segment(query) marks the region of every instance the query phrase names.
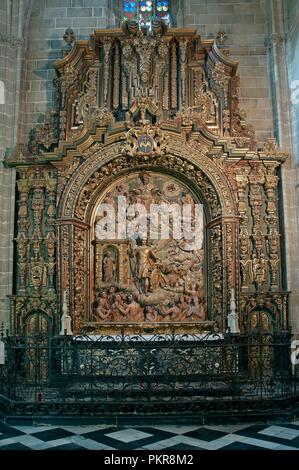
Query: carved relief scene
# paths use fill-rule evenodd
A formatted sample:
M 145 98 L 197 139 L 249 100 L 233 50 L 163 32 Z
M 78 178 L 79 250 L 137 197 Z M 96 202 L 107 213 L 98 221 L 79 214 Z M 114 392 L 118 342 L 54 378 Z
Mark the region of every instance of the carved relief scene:
M 94 234 L 95 272 L 95 301 L 92 321 L 99 322 L 196 322 L 205 320 L 204 242 L 204 217 L 202 204 L 197 203 L 190 191 L 175 179 L 165 175 L 142 171 L 119 180 L 108 190 L 96 209 Z

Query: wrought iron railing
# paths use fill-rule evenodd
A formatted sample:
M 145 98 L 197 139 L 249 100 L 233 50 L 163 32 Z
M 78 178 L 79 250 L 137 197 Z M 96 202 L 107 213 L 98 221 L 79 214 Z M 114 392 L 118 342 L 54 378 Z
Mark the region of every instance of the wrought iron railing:
M 104 336 L 50 337 L 41 335 L 5 338 L 5 364 L 0 367 L 0 391 L 2 399 L 2 408 L 13 414 L 71 414 L 160 413 L 202 413 L 232 411 L 249 411 L 287 407 L 298 398 L 298 378 L 296 369 L 290 359 L 290 334 L 216 335 L 190 335 L 172 334 L 160 336 L 141 335 L 127 336 L 123 333 L 115 336 Z

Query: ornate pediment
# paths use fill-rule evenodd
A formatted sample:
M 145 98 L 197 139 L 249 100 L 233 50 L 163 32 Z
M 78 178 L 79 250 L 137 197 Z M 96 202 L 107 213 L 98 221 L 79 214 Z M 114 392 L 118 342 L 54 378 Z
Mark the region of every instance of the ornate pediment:
M 247 122 L 245 112 L 239 108 L 239 79 L 236 74 L 237 62 L 232 59 L 211 40 L 203 40 L 193 29 L 168 29 L 160 23 L 155 24 L 152 32 L 140 30 L 132 23 L 124 25 L 123 29 L 105 30 L 96 30 L 89 41 L 74 41 L 74 35 L 70 29 L 64 34 L 68 46 L 64 50 L 64 57 L 55 63 L 57 77 L 54 82 L 56 89 L 56 96 L 53 110 L 47 114 L 44 124 L 32 131 L 28 153 L 35 155 L 54 152 L 64 144 L 75 142 L 92 133 L 98 128 L 119 129 L 121 125 L 140 126 L 159 123 L 161 127 L 174 127 L 189 128 L 188 135 L 193 141 L 192 130 L 201 131 L 209 135 L 211 140 L 226 140 L 229 145 L 241 149 L 256 149 L 254 130 Z

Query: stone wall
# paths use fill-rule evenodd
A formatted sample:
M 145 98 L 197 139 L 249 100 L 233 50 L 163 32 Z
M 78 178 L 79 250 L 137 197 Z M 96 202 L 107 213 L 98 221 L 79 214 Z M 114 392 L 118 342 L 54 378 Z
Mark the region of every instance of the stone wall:
M 241 74 L 241 106 L 247 110 L 249 120 L 257 130 L 258 141 L 262 141 L 272 135 L 273 124 L 272 119 L 271 92 L 266 44 L 266 36 L 267 32 L 265 15 L 260 6 L 261 2 L 249 0 L 243 1 L 236 0 L 226 1 L 188 0 L 184 2 L 179 2 L 178 25 L 196 28 L 203 37 L 215 38 L 219 30 L 223 29 L 228 35 L 227 45 L 231 48 L 231 53 L 240 63 L 239 73 Z M 53 87 L 52 81 L 54 74 L 52 67 L 53 61 L 60 57 L 63 44 L 62 38 L 66 27 L 72 27 L 78 39 L 88 38 L 95 28 L 112 27 L 115 23 L 114 13 L 108 8 L 111 3 L 107 0 L 34 0 L 29 28 L 28 47 L 26 55 L 26 75 L 23 100 L 26 105 L 26 121 L 21 132 L 25 141 L 31 128 L 44 119 L 44 114 L 47 109 L 51 108 Z
M 114 16 L 109 8 L 109 0 L 34 0 L 29 24 L 28 45 L 26 53 L 22 100 L 24 104 L 24 113 L 26 117 L 22 124 L 20 135 L 22 141 L 26 142 L 31 129 L 35 127 L 37 123 L 43 122 L 45 112 L 52 108 L 53 98 L 53 79 L 55 75 L 53 67 L 53 62 L 61 57 L 61 50 L 64 45 L 63 37 L 65 30 L 70 26 L 74 31 L 77 39 L 88 39 L 95 28 L 105 28 L 114 25 Z
M 3 167 L 3 159 L 6 151 L 13 149 L 18 140 L 18 128 L 20 117 L 20 93 L 22 69 L 24 65 L 24 58 L 26 31 L 31 8 L 31 0 L 20 0 L 8 2 L 0 1 L 0 80 L 4 83 L 5 91 L 5 103 L 0 105 L 0 326 L 3 322 L 5 328 L 10 328 L 10 304 L 8 296 L 12 293 L 13 249 L 14 225 L 14 213 L 15 203 L 14 199 L 15 185 L 15 171 Z
M 185 2 L 185 20 L 184 25 L 188 27 L 195 26 L 203 37 L 215 38 L 219 30 L 224 30 L 227 35 L 226 44 L 229 48 L 232 56 L 239 61 L 239 72 L 241 79 L 241 107 L 245 109 L 250 122 L 256 128 L 258 140 L 262 141 L 271 136 L 273 131 L 271 92 L 271 85 L 269 71 L 267 43 L 267 22 L 261 1 L 247 0 L 191 0 Z

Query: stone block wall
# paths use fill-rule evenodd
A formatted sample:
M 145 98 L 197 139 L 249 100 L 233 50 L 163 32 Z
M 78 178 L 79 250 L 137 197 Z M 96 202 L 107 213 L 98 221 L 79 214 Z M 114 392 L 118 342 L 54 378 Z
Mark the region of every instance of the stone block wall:
M 266 13 L 262 6 L 262 2 L 253 0 L 192 0 L 184 2 L 186 12 L 184 25 L 188 27 L 196 27 L 201 35 L 208 38 L 215 38 L 219 30 L 224 30 L 228 36 L 225 45 L 229 47 L 231 56 L 239 61 L 240 87 L 241 107 L 246 110 L 249 121 L 256 128 L 258 141 L 262 142 L 273 134 L 273 118 L 270 75 L 269 68 L 267 41 L 267 22 Z
M 28 31 L 27 46 L 23 75 L 22 88 L 23 118 L 20 124 L 20 139 L 25 143 L 31 130 L 38 123 L 44 122 L 44 113 L 52 108 L 54 87 L 52 81 L 55 76 L 53 62 L 61 57 L 61 50 L 65 45 L 63 38 L 65 30 L 70 26 L 74 31 L 77 39 L 88 39 L 95 28 L 104 28 L 114 26 L 114 16 L 109 7 L 109 0 L 34 0 L 32 8 Z
M 273 127 L 270 81 L 266 43 L 267 29 L 265 14 L 261 7 L 261 1 L 245 0 L 233 0 L 229 1 L 217 0 L 188 0 L 179 3 L 182 9 L 178 9 L 178 25 L 196 28 L 202 37 L 215 38 L 219 30 L 223 29 L 228 35 L 227 45 L 231 51 L 231 55 L 239 61 L 239 72 L 241 76 L 241 105 L 247 112 L 249 121 L 256 127 L 258 140 L 262 141 L 272 135 Z M 24 111 L 26 118 L 22 125 L 20 134 L 25 142 L 31 129 L 39 122 L 43 122 L 45 111 L 52 106 L 54 72 L 52 66 L 54 61 L 61 56 L 61 49 L 63 45 L 62 37 L 67 27 L 72 27 L 78 39 L 87 39 L 95 28 L 112 27 L 115 23 L 114 14 L 116 10 L 111 11 L 109 0 L 34 0 L 33 4 L 28 33 L 28 46 L 26 54 L 26 69 L 22 100 L 25 105 Z
M 10 327 L 10 302 L 8 296 L 12 294 L 14 215 L 15 202 L 14 198 L 15 188 L 15 171 L 3 167 L 3 159 L 6 151 L 13 149 L 18 140 L 18 128 L 20 116 L 20 87 L 25 47 L 26 27 L 29 18 L 31 6 L 31 0 L 12 1 L 8 2 L 1 0 L 0 5 L 0 80 L 4 83 L 5 91 L 5 103 L 0 105 L 0 325 L 4 324 L 5 329 Z

